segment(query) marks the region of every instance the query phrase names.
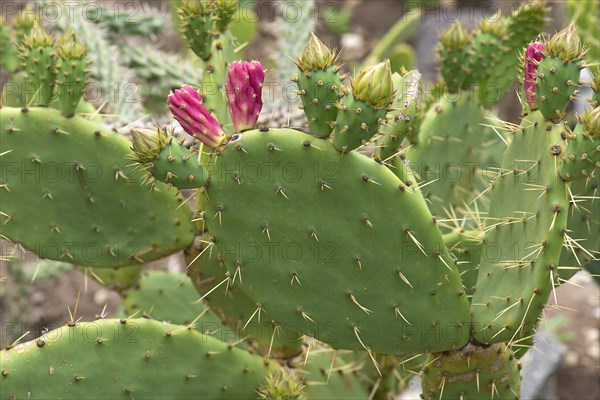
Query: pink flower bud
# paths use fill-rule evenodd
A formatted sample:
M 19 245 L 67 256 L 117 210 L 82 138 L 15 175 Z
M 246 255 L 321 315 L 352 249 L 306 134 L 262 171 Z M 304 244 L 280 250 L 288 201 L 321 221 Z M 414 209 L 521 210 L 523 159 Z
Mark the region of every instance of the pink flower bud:
M 170 110 L 172 114 L 186 132 L 200 140 L 203 143 L 212 148 L 218 147 L 225 136 L 222 128 L 218 121 L 211 115 L 204 105 L 200 94 L 193 88 L 186 85 L 170 94 L 167 101 Z
M 260 62 L 256 61 L 250 62 L 232 62 L 229 66 L 229 70 L 226 83 L 229 109 L 236 132 L 240 132 L 246 130 L 254 128 L 263 105 L 262 96 L 262 89 L 265 75 Z
M 535 81 L 537 76 L 536 74 L 539 61 L 543 58 L 543 52 L 546 46 L 544 43 L 530 43 L 526 49 L 525 58 L 525 69 L 524 86 L 526 94 L 526 98 L 527 102 L 532 109 L 537 108 L 536 101 L 536 85 Z

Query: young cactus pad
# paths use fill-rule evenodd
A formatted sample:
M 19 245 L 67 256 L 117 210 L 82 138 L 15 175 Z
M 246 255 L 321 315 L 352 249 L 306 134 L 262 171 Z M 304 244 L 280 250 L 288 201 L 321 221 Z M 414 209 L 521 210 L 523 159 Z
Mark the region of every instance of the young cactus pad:
M 198 332 L 185 326 L 173 325 L 145 319 L 116 320 L 108 319 L 58 328 L 37 339 L 0 352 L 2 368 L 1 384 L 3 396 L 10 398 L 56 398 L 77 400 L 86 398 L 103 399 L 171 399 L 175 398 L 232 399 L 254 399 L 260 383 L 271 372 L 275 370 L 275 365 L 266 365 L 263 359 Z
M 430 400 L 485 399 L 514 400 L 519 399 L 521 379 L 520 374 L 520 367 L 510 348 L 503 344 L 481 347 L 470 344 L 459 351 L 443 354 L 436 354 L 423 370 L 422 377 L 422 386 L 423 390 L 422 399 Z
M 463 347 L 468 340 L 469 320 L 468 303 L 457 272 L 443 243 L 442 236 L 424 202 L 386 167 L 354 151 L 342 155 L 329 141 L 315 138 L 290 129 L 273 129 L 266 131 L 249 131 L 233 137 L 217 158 L 208 191 L 206 220 L 231 277 L 238 276 L 241 287 L 258 303 L 254 318 L 269 318 L 284 326 L 315 337 L 337 348 L 391 352 L 416 352 L 444 350 Z
M 166 185 L 158 182 L 153 191 L 142 184 L 144 173 L 128 166 L 132 163 L 128 158 L 130 142 L 113 131 L 79 117 L 63 118 L 57 110 L 42 108 L 21 109 L 2 107 L 0 111 L 0 144 L 1 164 L 0 185 L 2 200 L 0 234 L 43 257 L 88 266 L 101 266 L 110 267 L 158 259 L 178 251 L 192 243 L 194 236 L 191 212 L 188 207 L 180 207 L 183 199 L 173 191 L 169 192 Z

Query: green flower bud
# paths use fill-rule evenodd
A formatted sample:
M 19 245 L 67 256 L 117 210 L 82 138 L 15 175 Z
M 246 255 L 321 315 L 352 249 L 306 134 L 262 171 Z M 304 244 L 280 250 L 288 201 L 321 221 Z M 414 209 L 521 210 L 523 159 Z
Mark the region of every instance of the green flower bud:
M 387 108 L 393 100 L 395 93 L 392 78 L 392 74 L 389 59 L 384 62 L 364 68 L 352 81 L 352 93 L 355 98 L 377 108 Z
M 132 129 L 131 131 L 133 144 L 132 149 L 135 155 L 135 160 L 141 163 L 145 163 L 149 162 L 157 157 L 166 144 L 170 135 L 171 134 L 158 127 L 154 128 L 148 128 Z
M 224 31 L 229 25 L 232 21 L 236 11 L 237 5 L 237 0 L 215 0 L 214 7 L 215 14 L 216 18 L 216 26 L 220 31 Z
M 13 20 L 13 26 L 15 30 L 16 36 L 16 42 L 20 43 L 24 38 L 33 28 L 36 23 L 40 24 L 40 20 L 36 13 L 30 9 L 26 8 Z
M 471 42 L 471 38 L 468 32 L 463 28 L 461 24 L 457 21 L 454 25 L 440 36 L 440 42 L 445 48 L 449 50 L 456 49 L 462 49 Z
M 60 57 L 64 59 L 76 59 L 81 60 L 87 55 L 88 51 L 87 47 L 82 43 L 84 42 L 79 41 L 74 32 L 70 27 L 65 34 L 59 39 L 57 52 Z
M 501 13 L 499 10 L 494 16 L 488 17 L 484 17 L 479 23 L 477 28 L 479 31 L 493 35 L 497 37 L 504 37 L 506 34 L 506 20 L 501 18 Z
M 576 30 L 574 23 L 570 23 L 568 27 L 557 33 L 552 37 L 548 41 L 546 50 L 546 54 L 552 56 L 557 57 L 564 61 L 570 61 L 579 60 L 584 57 L 588 50 L 581 40 Z
M 30 49 L 32 48 L 47 47 L 54 47 L 55 41 L 53 37 L 49 34 L 36 22 L 34 22 L 33 27 L 27 36 L 23 40 L 23 46 Z
M 296 59 L 295 62 L 299 69 L 304 73 L 309 73 L 318 70 L 325 70 L 336 63 L 337 57 L 336 49 L 331 50 L 313 33 L 311 31 L 311 36 L 301 56 Z
M 179 13 L 183 15 L 188 17 L 203 16 L 207 16 L 211 15 L 212 11 L 212 4 L 213 4 L 211 0 L 183 0 Z
M 596 107 L 587 110 L 583 115 L 579 118 L 584 127 L 584 132 L 589 136 L 596 138 L 600 138 L 600 107 Z
M 304 385 L 298 375 L 293 371 L 286 368 L 280 368 L 278 371 L 273 373 L 267 377 L 266 382 L 258 389 L 259 399 L 263 400 L 272 399 L 288 399 L 305 400 L 306 398 L 303 393 Z
M 592 70 L 592 75 L 591 86 L 594 92 L 596 93 L 600 92 L 600 67 L 597 66 L 597 67 Z

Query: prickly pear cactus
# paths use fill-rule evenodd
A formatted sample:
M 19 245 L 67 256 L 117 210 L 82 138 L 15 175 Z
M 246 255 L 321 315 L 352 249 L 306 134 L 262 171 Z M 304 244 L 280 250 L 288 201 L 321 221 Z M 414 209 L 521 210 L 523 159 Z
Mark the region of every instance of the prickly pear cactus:
M 180 189 L 186 189 L 197 188 L 206 184 L 208 178 L 206 171 L 198 162 L 198 155 L 194 148 L 188 149 L 183 145 L 183 141 L 174 137 L 172 131 L 159 128 L 152 129 L 132 129 L 134 161 L 144 166 L 148 173 L 148 181 L 153 185 L 158 180 Z
M 41 108 L 21 109 L 2 107 L 0 111 L 0 140 L 3 224 L 0 228 L 2 235 L 45 258 L 69 262 L 85 266 L 101 266 L 110 267 L 154 260 L 178 251 L 193 243 L 194 232 L 189 209 L 181 206 L 183 198 L 159 182 L 152 191 L 141 185 L 145 174 L 131 167 L 128 159 L 130 143 L 123 137 L 113 131 L 79 117 L 63 118 L 57 110 Z
M 178 325 L 190 325 L 200 332 L 207 334 L 215 331 L 215 337 L 227 342 L 226 336 L 220 337 L 220 322 L 212 312 L 201 302 L 196 302 L 198 296 L 190 280 L 185 274 L 162 271 L 146 271 L 136 285 L 123 294 L 123 310 L 126 315 L 133 315 L 167 322 Z
M 48 332 L 37 340 L 20 344 L 0 352 L 2 363 L 2 392 L 9 397 L 80 399 L 92 396 L 99 399 L 166 398 L 254 399 L 261 381 L 277 368 L 261 358 L 202 334 L 187 326 L 175 325 L 144 319 L 108 319 L 68 325 Z M 196 356 L 190 355 L 191 348 Z
M 186 251 L 187 270 L 193 284 L 197 290 L 197 297 L 201 296 L 224 325 L 222 329 L 225 334 L 223 340 L 232 340 L 237 341 L 244 338 L 251 343 L 263 354 L 278 358 L 291 358 L 301 353 L 302 341 L 301 336 L 291 327 L 281 327 L 271 318 L 262 315 L 260 320 L 256 317 L 257 303 L 243 291 L 240 284 L 236 284 L 237 275 L 232 283 L 228 282 L 229 273 L 216 249 L 211 248 L 212 243 L 209 235 L 206 235 L 191 248 Z M 214 291 L 215 284 L 227 281 L 227 287 L 218 287 Z
M 496 179 L 490 186 L 491 203 L 487 221 L 485 242 L 489 244 L 482 252 L 479 275 L 472 303 L 474 326 L 473 335 L 480 343 L 496 343 L 515 340 L 536 325 L 540 314 L 557 281 L 557 269 L 562 248 L 567 236 L 567 220 L 569 208 L 569 183 L 562 180 L 559 173 L 565 155 L 576 137 L 561 118 L 574 90 L 558 93 L 553 90 L 559 76 L 563 78 L 577 70 L 577 75 L 570 76 L 574 82 L 579 81 L 579 65 L 585 51 L 572 25 L 550 38 L 539 62 L 526 59 L 525 70 L 533 63 L 538 66 L 535 88 L 525 86 L 535 97 L 535 102 L 528 100 L 530 107 L 540 106 L 540 111 L 532 111 L 522 119 L 520 126 L 512 128 L 513 137 L 504 157 Z M 545 74 L 540 73 L 541 66 L 545 66 Z
M 579 38 L 574 25 L 572 24 L 567 28 L 551 38 L 543 51 L 543 57 L 537 68 L 536 88 L 539 108 L 544 117 L 553 120 L 559 120 L 563 118 L 566 107 L 574 98 L 579 80 L 580 72 L 585 66 L 582 60 L 587 50 Z
M 423 381 L 423 398 L 427 400 L 452 399 L 519 399 L 521 379 L 520 374 L 520 366 L 511 350 L 505 344 L 497 344 L 485 348 L 469 344 L 464 349 L 446 354 L 434 354 L 432 359 L 423 370 L 421 377 Z
M 37 89 L 30 101 L 30 104 L 36 106 L 48 106 L 53 98 L 54 89 L 56 78 L 56 63 L 57 57 L 55 49 L 55 40 L 36 23 L 31 31 L 24 39 L 20 46 L 20 55 L 25 65 L 26 77 L 29 84 Z
M 335 49 L 329 50 L 312 32 L 310 40 L 306 46 L 302 55 L 295 61 L 299 71 L 298 76 L 292 79 L 298 84 L 298 93 L 302 101 L 302 107 L 307 117 L 311 132 L 318 137 L 327 137 L 331 134 L 338 111 L 336 105 L 344 94 L 342 83 L 342 79 L 339 75 L 340 66 L 336 64 L 338 56 Z
M 257 301 L 257 313 L 337 347 L 360 350 L 366 347 L 376 351 L 419 351 L 461 347 L 466 343 L 468 327 L 467 301 L 458 274 L 449 257 L 440 233 L 424 203 L 403 189 L 407 186 L 384 166 L 358 153 L 340 153 L 328 142 L 288 129 L 271 129 L 265 132 L 249 131 L 232 139 L 219 154 L 208 190 L 207 223 L 230 274 L 241 277 L 241 287 Z M 424 329 L 452 326 L 456 335 L 423 339 Z M 269 174 L 262 170 L 265 161 L 271 167 Z M 258 165 L 261 171 L 250 174 L 250 169 Z M 244 208 L 237 207 L 240 199 L 244 199 Z M 267 202 L 269 212 L 261 212 Z M 286 290 L 285 298 L 280 297 L 281 290 Z M 402 212 L 411 209 L 409 216 Z
M 91 267 L 85 271 L 87 272 L 100 283 L 105 286 L 120 293 L 122 293 L 138 283 L 142 272 L 142 265 L 138 264 L 135 264 L 130 266 L 122 266 L 118 268 L 95 268 Z

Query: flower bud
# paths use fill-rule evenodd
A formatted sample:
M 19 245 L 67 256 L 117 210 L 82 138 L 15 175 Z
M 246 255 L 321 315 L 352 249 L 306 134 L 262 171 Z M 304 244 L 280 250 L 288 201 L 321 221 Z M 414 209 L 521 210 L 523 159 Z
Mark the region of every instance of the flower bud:
M 536 73 L 539 61 L 543 58 L 543 53 L 545 49 L 546 45 L 542 43 L 529 43 L 525 53 L 524 84 L 527 102 L 532 109 L 537 109 L 536 100 Z
M 393 100 L 394 96 L 394 90 L 391 69 L 389 60 L 375 65 L 369 66 L 362 70 L 352 81 L 352 92 L 355 98 L 377 108 L 385 108 L 389 106 Z
M 466 30 L 460 23 L 461 22 L 456 22 L 454 25 L 440 36 L 440 42 L 447 50 L 458 49 L 462 49 L 470 43 L 471 39 L 470 35 Z
M 303 51 L 302 55 L 295 60 L 295 62 L 299 69 L 304 73 L 309 73 L 318 70 L 325 70 L 336 63 L 337 55 L 335 49 L 331 50 L 313 33 L 311 31 L 311 36 Z
M 262 96 L 262 90 L 265 74 L 259 61 L 244 62 L 232 62 L 229 66 L 229 70 L 226 83 L 230 114 L 236 131 L 239 132 L 254 128 L 263 105 Z
M 596 138 L 600 138 L 600 107 L 595 107 L 593 108 L 587 109 L 585 113 L 580 117 L 580 122 L 584 125 L 584 130 L 588 136 Z
M 136 159 L 142 162 L 148 162 L 157 157 L 164 146 L 164 143 L 167 137 L 166 133 L 158 127 L 153 129 L 147 128 L 132 129 L 131 132 L 133 144 L 132 149 L 136 155 Z
M 186 85 L 170 94 L 167 101 L 170 110 L 173 115 L 187 133 L 195 137 L 208 146 L 212 148 L 217 148 L 225 137 L 222 127 L 219 123 L 209 112 L 204 105 L 200 94 L 193 88 Z
M 578 60 L 584 57 L 588 50 L 581 41 L 573 22 L 568 27 L 557 33 L 548 40 L 547 53 L 551 56 L 557 57 L 564 61 L 571 61 Z

